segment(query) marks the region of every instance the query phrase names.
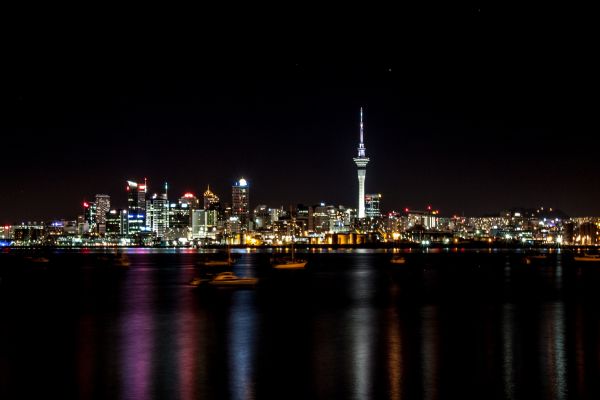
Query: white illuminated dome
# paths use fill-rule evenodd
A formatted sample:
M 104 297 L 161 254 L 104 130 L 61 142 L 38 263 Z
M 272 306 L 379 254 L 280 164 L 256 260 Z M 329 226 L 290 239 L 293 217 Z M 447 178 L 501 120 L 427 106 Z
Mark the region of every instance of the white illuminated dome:
M 247 181 L 243 178 L 239 180 L 239 186 L 247 186 Z

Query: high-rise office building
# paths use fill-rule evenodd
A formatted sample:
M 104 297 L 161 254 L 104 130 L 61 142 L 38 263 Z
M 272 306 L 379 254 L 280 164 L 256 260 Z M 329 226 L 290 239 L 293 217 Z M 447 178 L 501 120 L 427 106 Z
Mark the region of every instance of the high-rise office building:
M 185 204 L 187 208 L 192 209 L 199 209 L 200 207 L 200 201 L 193 193 L 187 192 L 179 199 L 179 204 Z
M 145 181 L 143 184 L 131 181 L 127 181 L 127 187 L 126 185 L 128 204 L 128 234 L 136 234 L 145 230 L 146 230 L 146 200 L 147 186 Z
M 200 208 L 198 198 L 192 193 L 189 192 L 180 197 L 177 203 L 171 203 L 168 211 L 169 237 L 174 238 L 187 238 L 191 236 L 192 211 Z
M 217 210 L 211 210 L 200 209 L 192 211 L 192 237 L 195 239 L 215 239 L 217 234 L 218 214 Z
M 169 224 L 169 204 L 167 196 L 167 184 L 165 184 L 165 193 L 158 194 L 154 194 L 151 199 L 147 201 L 146 220 L 146 229 L 155 233 L 158 238 L 165 238 Z
M 232 213 L 233 217 L 236 217 L 239 222 L 240 230 L 245 232 L 248 228 L 249 218 L 249 184 L 243 177 L 238 181 L 236 181 L 232 187 Z
M 209 185 L 203 195 L 204 197 L 204 201 L 203 203 L 204 209 L 218 209 L 220 201 L 218 196 L 211 191 Z
M 369 194 L 365 195 L 365 212 L 367 217 L 376 218 L 381 217 L 380 205 L 380 201 L 382 197 L 382 195 L 378 193 L 374 194 Z
M 127 210 L 110 210 L 106 215 L 106 226 L 105 231 L 106 235 L 112 236 L 116 236 L 125 235 L 127 232 Z
M 103 233 L 105 232 L 106 222 L 106 216 L 110 209 L 110 196 L 102 194 L 96 194 L 95 198 L 96 210 L 96 218 L 97 228 L 98 232 Z
M 363 128 L 363 110 L 361 106 L 360 113 L 360 141 L 358 149 L 358 156 L 353 159 L 357 167 L 358 177 L 358 218 L 365 218 L 365 187 L 366 169 L 369 159 L 366 155 L 366 149 L 364 145 Z
M 260 205 L 255 208 L 253 213 L 254 215 L 254 228 L 257 230 L 261 230 L 266 229 L 270 226 L 271 222 L 270 213 L 270 209 L 265 205 Z
M 84 220 L 83 233 L 93 232 L 96 231 L 97 223 L 97 210 L 96 203 L 84 201 L 83 203 L 84 213 L 83 218 Z

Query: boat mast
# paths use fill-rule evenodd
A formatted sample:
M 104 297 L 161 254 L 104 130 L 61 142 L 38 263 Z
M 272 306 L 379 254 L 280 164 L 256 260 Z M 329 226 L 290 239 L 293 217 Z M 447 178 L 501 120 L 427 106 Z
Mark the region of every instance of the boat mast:
M 295 236 L 295 218 L 292 218 L 292 240 L 291 253 L 291 257 L 292 263 L 294 260 L 294 256 L 295 256 L 294 252 Z

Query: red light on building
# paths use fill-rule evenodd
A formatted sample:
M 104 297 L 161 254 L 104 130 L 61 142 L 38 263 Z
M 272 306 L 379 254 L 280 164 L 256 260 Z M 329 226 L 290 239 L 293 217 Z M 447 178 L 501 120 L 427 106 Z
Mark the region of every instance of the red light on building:
M 431 205 L 427 206 L 427 210 L 431 210 L 431 206 L 429 206 Z
M 89 207 L 89 203 L 85 202 L 83 202 L 83 206 L 84 208 L 88 208 Z
M 404 209 L 405 212 L 409 212 L 409 209 L 407 208 Z
M 139 185 L 139 191 L 145 191 L 146 189 L 146 185 Z
M 187 198 L 191 198 L 195 197 L 193 193 L 188 192 L 184 194 L 184 197 Z

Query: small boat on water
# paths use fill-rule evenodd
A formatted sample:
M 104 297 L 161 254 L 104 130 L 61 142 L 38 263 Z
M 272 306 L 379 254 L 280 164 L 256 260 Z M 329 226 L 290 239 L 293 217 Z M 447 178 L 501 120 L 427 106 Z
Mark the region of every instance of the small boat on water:
M 399 255 L 395 255 L 391 258 L 390 263 L 400 265 L 406 264 L 406 261 L 405 257 Z
M 194 277 L 189 283 L 190 286 L 197 287 L 201 285 L 203 283 L 208 281 L 208 279 L 204 279 L 199 277 Z
M 200 261 L 196 264 L 203 266 L 229 266 L 233 265 L 233 261 L 231 260 L 214 260 L 208 259 L 206 260 Z
M 239 277 L 232 273 L 234 272 L 222 272 L 217 275 L 211 280 L 207 283 L 214 286 L 255 286 L 258 282 L 258 278 L 251 278 Z
M 542 262 L 547 260 L 548 256 L 544 254 L 541 254 L 537 255 L 529 255 L 524 257 L 523 259 L 523 263 L 527 265 L 530 265 L 534 262 Z
M 272 264 L 273 268 L 278 269 L 303 269 L 306 267 L 307 261 L 302 259 L 295 258 L 295 248 L 294 244 L 295 240 L 292 236 L 291 251 L 291 255 L 289 258 L 287 257 L 276 258 L 272 259 Z M 295 220 L 292 221 L 293 227 L 295 227 Z
M 35 256 L 26 256 L 22 259 L 30 263 L 48 263 L 49 261 L 49 259 L 45 257 L 41 256 L 33 257 Z
M 274 269 L 302 269 L 306 267 L 307 261 L 298 259 L 291 258 L 289 259 L 278 259 L 274 260 L 273 265 Z
M 574 256 L 574 261 L 579 262 L 593 262 L 600 263 L 600 254 L 584 254 L 582 255 L 578 255 Z
M 216 259 L 207 257 L 197 262 L 197 265 L 209 267 L 217 267 L 232 266 L 235 262 L 235 261 L 232 257 L 230 248 L 228 247 L 227 255 L 227 259 Z

